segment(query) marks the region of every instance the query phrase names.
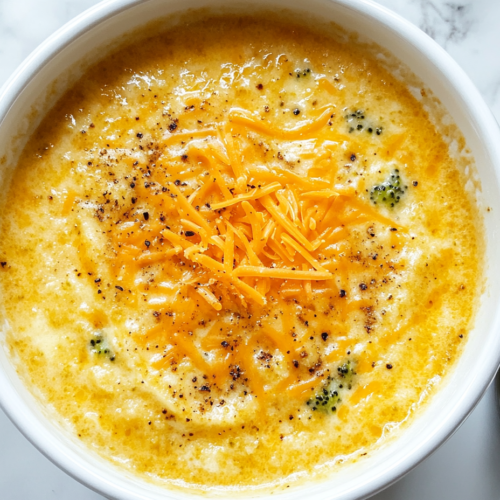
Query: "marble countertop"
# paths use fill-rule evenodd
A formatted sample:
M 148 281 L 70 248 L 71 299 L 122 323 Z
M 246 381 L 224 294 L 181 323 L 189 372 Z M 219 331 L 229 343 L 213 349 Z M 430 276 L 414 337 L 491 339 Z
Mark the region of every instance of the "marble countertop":
M 397 483 L 373 498 L 377 500 L 420 500 L 424 498 L 431 500 L 492 500 L 500 498 L 500 419 L 497 412 L 495 393 L 493 385 L 473 413 L 456 433 L 430 457 Z M 500 123 L 500 30 L 497 23 L 500 18 L 500 0 L 378 0 L 380 4 L 393 10 L 421 28 L 443 46 L 462 67 L 476 85 Z M 104 498 L 78 483 L 61 471 L 38 452 L 18 431 L 0 409 L 0 498 L 7 500 L 47 500 L 52 499 L 95 500 Z M 0 86 L 39 43 L 70 19 L 98 2 L 93 0 L 0 0 Z

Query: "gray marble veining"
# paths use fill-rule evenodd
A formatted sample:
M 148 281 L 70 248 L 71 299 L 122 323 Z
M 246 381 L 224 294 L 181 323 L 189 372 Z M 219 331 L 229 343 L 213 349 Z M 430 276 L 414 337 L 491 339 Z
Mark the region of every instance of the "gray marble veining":
M 474 18 L 472 14 L 472 6 L 470 2 L 460 4 L 450 3 L 446 3 L 439 5 L 429 0 L 421 0 L 422 17 L 423 17 L 420 28 L 439 43 L 446 48 L 449 42 L 460 42 L 465 41 L 474 22 Z
M 500 61 L 497 54 L 500 49 L 500 32 L 498 28 L 498 21 L 500 17 L 500 2 L 496 0 L 460 0 L 456 1 L 440 0 L 385 0 L 378 2 L 391 9 L 415 24 L 445 48 L 466 72 L 478 88 L 500 123 Z

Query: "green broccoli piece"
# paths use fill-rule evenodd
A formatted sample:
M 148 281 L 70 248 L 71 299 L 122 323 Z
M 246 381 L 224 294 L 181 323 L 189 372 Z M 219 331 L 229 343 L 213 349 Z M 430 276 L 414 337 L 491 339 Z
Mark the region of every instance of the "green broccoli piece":
M 404 195 L 407 187 L 402 185 L 402 181 L 398 169 L 395 169 L 387 180 L 380 184 L 374 186 L 370 192 L 370 199 L 375 204 L 385 205 L 389 207 L 394 207 L 400 200 L 402 195 Z
M 372 121 L 366 118 L 365 117 L 365 112 L 361 109 L 350 111 L 347 115 L 344 116 L 344 117 L 348 125 L 348 130 L 350 134 L 356 131 L 359 132 L 363 131 L 369 134 L 375 133 L 377 136 L 381 135 L 383 131 L 383 127 L 374 125 Z
M 355 374 L 354 369 L 350 360 L 348 360 L 338 367 L 337 370 L 339 377 L 343 380 L 343 384 L 349 391 L 352 387 L 352 381 Z
M 311 75 L 311 71 L 310 68 L 306 68 L 308 69 L 296 69 L 293 75 L 294 76 L 297 78 L 302 78 L 307 77 Z
M 348 360 L 337 368 L 337 376 L 334 377 L 330 376 L 326 379 L 326 382 L 322 388 L 310 399 L 305 403 L 314 411 L 318 411 L 329 414 L 334 414 L 342 400 L 341 396 L 343 392 L 352 388 L 352 380 L 355 373 L 351 361 Z
M 90 349 L 92 353 L 100 357 L 106 357 L 111 361 L 115 361 L 115 355 L 110 347 L 108 342 L 102 333 L 94 333 L 93 337 L 90 341 Z

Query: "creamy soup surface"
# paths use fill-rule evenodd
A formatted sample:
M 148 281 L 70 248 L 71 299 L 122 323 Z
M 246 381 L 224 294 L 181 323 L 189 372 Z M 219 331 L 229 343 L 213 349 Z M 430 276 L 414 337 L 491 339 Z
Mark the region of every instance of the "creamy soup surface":
M 482 250 L 478 211 L 465 188 L 466 180 L 419 100 L 352 38 L 329 38 L 301 25 L 259 18 L 222 16 L 184 24 L 152 38 L 133 43 L 90 69 L 45 118 L 21 156 L 3 210 L 0 237 L 0 278 L 7 321 L 6 341 L 18 370 L 44 404 L 54 409 L 61 423 L 98 454 L 148 480 L 194 488 L 290 485 L 369 455 L 417 413 L 458 358 L 472 322 L 482 280 Z

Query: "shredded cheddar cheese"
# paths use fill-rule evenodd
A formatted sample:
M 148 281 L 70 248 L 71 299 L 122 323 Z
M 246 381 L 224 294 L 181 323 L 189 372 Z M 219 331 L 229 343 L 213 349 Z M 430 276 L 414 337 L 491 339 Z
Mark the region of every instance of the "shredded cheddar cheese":
M 266 285 L 265 279 L 277 280 L 284 300 L 304 294 L 311 301 L 313 293 L 311 282 L 334 280 L 339 274 L 324 267 L 321 263 L 322 259 L 328 260 L 320 250 L 323 246 L 336 243 L 349 235 L 345 225 L 364 217 L 369 221 L 375 212 L 358 194 L 354 188 L 336 185 L 313 191 L 304 183 L 295 183 L 294 178 L 272 181 L 256 172 L 252 174 L 252 184 L 239 185 L 242 174 L 231 140 L 219 141 L 232 122 L 278 139 L 307 136 L 317 143 L 321 142 L 327 116 L 334 107 L 328 106 L 316 121 L 307 121 L 290 130 L 277 133 L 277 127 L 257 123 L 248 112 L 240 108 L 228 111 L 228 123 L 219 123 L 219 134 L 209 134 L 201 146 L 197 146 L 200 135 L 186 132 L 179 133 L 191 157 L 200 158 L 208 162 L 208 175 L 201 176 L 195 189 L 182 187 L 185 183 L 180 173 L 175 181 L 164 180 L 156 172 L 148 189 L 157 191 L 155 205 L 171 206 L 178 214 L 178 231 L 172 232 L 166 222 L 151 235 L 151 227 L 145 223 L 133 233 L 122 233 L 117 225 L 115 247 L 118 259 L 128 258 L 121 250 L 141 252 L 141 247 L 148 237 L 165 237 L 174 248 L 163 248 L 165 261 L 179 256 L 178 247 L 184 248 L 183 256 L 194 264 L 196 292 L 218 312 L 224 308 L 216 295 L 220 285 L 246 308 L 252 303 L 263 306 L 274 287 Z M 155 262 L 161 262 L 161 251 L 143 254 L 134 262 L 137 272 Z M 282 288 L 283 280 L 305 282 L 298 288 Z M 376 219 L 391 227 L 397 223 L 377 215 Z M 225 363 L 228 376 L 234 359 L 227 357 Z M 328 224 L 317 224 L 311 213 L 316 214 L 319 220 L 326 219 Z M 350 215 L 340 216 L 341 208 L 351 210 Z M 175 356 L 177 346 L 169 351 L 169 356 Z M 289 382 L 290 387 L 295 387 L 296 381 L 293 377 Z M 152 203 L 150 193 L 145 192 L 148 203 Z M 303 394 L 299 389 L 293 389 L 291 394 Z M 182 351 L 183 356 L 191 357 L 190 351 Z M 321 216 L 317 210 L 325 201 Z M 203 210 L 193 207 L 194 199 Z M 216 166 L 215 151 L 220 163 Z M 332 217 L 324 217 L 331 211 Z M 337 286 L 331 291 L 337 294 Z

